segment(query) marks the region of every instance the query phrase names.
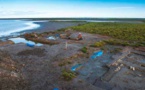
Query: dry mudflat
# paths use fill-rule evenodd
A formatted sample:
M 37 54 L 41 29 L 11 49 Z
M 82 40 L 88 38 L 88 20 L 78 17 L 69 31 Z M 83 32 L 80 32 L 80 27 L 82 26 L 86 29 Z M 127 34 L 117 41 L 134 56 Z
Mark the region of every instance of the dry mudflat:
M 131 47 L 123 46 L 119 46 L 107 45 L 103 46 L 103 55 L 93 60 L 90 58 L 93 53 L 101 50 L 101 47 L 90 47 L 90 45 L 98 41 L 105 40 L 109 39 L 109 37 L 95 34 L 94 35 L 86 33 L 82 33 L 84 39 L 79 41 L 68 39 L 60 39 L 62 38 L 57 39 L 58 44 L 52 45 L 45 44 L 42 46 L 28 47 L 25 43 L 13 44 L 10 43 L 6 44 L 2 44 L 0 47 L 0 90 L 52 90 L 57 87 L 60 90 L 145 90 L 144 82 L 145 83 L 145 52 Z M 68 81 L 64 80 L 62 77 L 63 70 L 71 70 L 71 68 L 77 64 L 81 64 L 80 68 L 76 69 L 75 73 L 78 73 L 72 80 Z M 88 48 L 87 49 L 87 53 L 84 53 L 80 50 L 84 47 Z M 65 50 L 65 44 L 67 40 L 68 46 Z M 79 32 L 73 32 L 73 34 L 77 34 Z M 119 47 L 119 51 L 115 51 L 118 49 Z

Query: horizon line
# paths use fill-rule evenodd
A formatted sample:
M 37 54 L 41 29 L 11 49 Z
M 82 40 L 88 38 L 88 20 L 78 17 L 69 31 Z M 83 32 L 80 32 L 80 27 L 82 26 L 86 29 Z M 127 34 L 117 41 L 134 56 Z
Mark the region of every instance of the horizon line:
M 0 18 L 1 19 L 58 19 L 56 18 L 60 19 L 64 19 L 62 18 L 67 19 L 76 19 L 74 18 L 79 19 L 86 19 L 84 18 L 88 19 L 86 18 L 91 19 L 145 19 L 145 16 L 144 18 L 140 17 L 19 17 L 21 18 L 17 17 L 12 17 L 8 18 Z

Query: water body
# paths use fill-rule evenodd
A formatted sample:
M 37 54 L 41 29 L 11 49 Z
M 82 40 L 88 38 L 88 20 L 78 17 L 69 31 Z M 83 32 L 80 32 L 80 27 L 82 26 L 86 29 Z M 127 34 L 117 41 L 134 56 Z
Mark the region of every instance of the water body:
M 32 21 L 28 21 L 14 20 L 0 20 L 0 37 L 8 36 L 13 34 L 17 32 L 21 32 L 21 31 L 34 29 L 40 27 L 40 25 L 35 23 Z
M 9 40 L 13 41 L 15 44 L 20 43 L 30 44 L 33 45 L 37 46 L 41 46 L 44 45 L 40 43 L 36 43 L 32 41 L 29 41 L 23 38 L 18 37 L 16 38 L 10 38 Z

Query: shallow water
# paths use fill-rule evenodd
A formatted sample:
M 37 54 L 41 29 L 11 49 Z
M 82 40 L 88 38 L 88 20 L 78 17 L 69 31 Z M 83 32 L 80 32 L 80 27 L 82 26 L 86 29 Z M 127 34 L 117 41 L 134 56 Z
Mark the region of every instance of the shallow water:
M 9 40 L 13 41 L 15 44 L 21 43 L 30 44 L 37 46 L 41 46 L 44 45 L 40 43 L 36 43 L 32 41 L 29 41 L 23 38 L 17 37 L 19 38 L 10 38 Z

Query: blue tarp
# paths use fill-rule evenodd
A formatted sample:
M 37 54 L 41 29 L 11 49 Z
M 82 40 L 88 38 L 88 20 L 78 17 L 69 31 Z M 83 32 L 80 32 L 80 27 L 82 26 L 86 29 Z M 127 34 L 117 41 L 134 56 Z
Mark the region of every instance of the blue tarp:
M 71 71 L 76 71 L 76 69 L 82 66 L 82 64 L 78 64 L 74 66 L 71 68 Z
M 60 90 L 58 88 L 54 88 L 53 90 Z
M 96 58 L 103 55 L 103 51 L 97 51 L 99 52 L 94 52 L 92 56 L 89 58 L 93 59 L 97 59 Z
M 34 44 L 26 43 L 26 45 L 30 47 L 34 47 L 36 45 Z

